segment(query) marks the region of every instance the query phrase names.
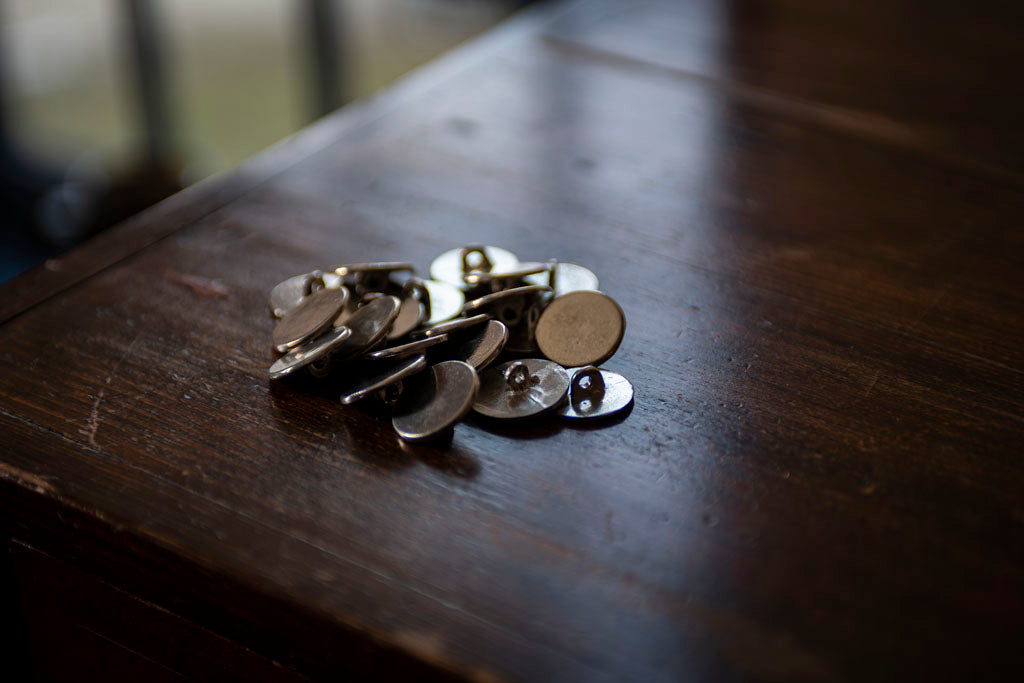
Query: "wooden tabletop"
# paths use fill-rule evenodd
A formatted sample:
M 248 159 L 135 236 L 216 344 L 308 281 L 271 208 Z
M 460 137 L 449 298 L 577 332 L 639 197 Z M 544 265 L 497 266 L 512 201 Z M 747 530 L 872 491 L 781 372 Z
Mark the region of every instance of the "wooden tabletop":
M 989 3 L 832 2 L 722 3 L 585 3 L 535 7 L 371 100 L 342 110 L 228 175 L 200 184 L 0 289 L 1 504 L 7 532 L 302 673 L 549 681 L 996 679 L 1015 671 L 1024 618 L 1024 231 L 1024 106 L 1018 75 L 1024 60 L 1021 12 Z M 504 430 L 472 419 L 458 426 L 449 444 L 408 445 L 376 413 L 286 386 L 272 386 L 268 289 L 286 276 L 342 262 L 401 259 L 425 268 L 441 251 L 468 243 L 496 244 L 535 261 L 554 257 L 591 267 L 627 314 L 626 339 L 607 367 L 629 377 L 637 392 L 631 414 L 595 429 L 552 420 Z

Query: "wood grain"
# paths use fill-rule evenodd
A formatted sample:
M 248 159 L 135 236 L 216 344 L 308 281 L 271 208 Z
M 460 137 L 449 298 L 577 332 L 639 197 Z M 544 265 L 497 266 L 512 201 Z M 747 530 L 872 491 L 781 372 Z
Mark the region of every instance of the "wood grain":
M 522 680 L 855 679 L 1009 677 L 1024 618 L 1024 471 L 1019 458 L 1023 408 L 1021 189 L 947 159 L 802 117 L 706 79 L 684 79 L 658 68 L 627 68 L 551 39 L 565 29 L 542 9 L 497 36 L 488 49 L 473 47 L 383 112 L 364 111 L 359 125 L 322 123 L 323 142 L 227 202 L 172 229 L 152 216 L 161 239 L 23 311 L 0 326 L 3 509 L 8 531 L 284 665 L 319 678 L 339 673 Z M 410 260 L 425 270 L 434 254 L 464 243 L 498 243 L 531 260 L 556 257 L 591 267 L 628 316 L 627 336 L 608 366 L 634 382 L 637 401 L 629 416 L 596 430 L 550 421 L 505 430 L 474 419 L 458 427 L 450 443 L 409 446 L 377 414 L 266 380 L 272 358 L 266 292 L 283 277 L 338 262 Z M 804 55 L 801 37 L 727 13 L 737 55 L 763 38 Z M 936 91 L 885 94 L 868 70 L 845 84 L 850 98 L 945 102 Z M 877 69 L 916 58 L 896 41 L 859 53 Z M 1012 171 L 1022 149 L 995 160 L 982 145 L 963 154 Z M 609 35 L 631 10 L 596 15 Z M 966 78 L 985 79 L 981 59 L 962 68 Z M 800 58 L 807 82 L 826 68 Z M 215 296 L 182 282 L 216 281 Z M 918 125 L 895 108 L 878 106 L 897 121 Z M 757 85 L 791 97 L 767 75 Z M 661 4 L 666 23 L 681 21 Z
M 1012 84 L 1024 59 L 1024 43 L 1018 38 L 1024 15 L 1019 5 L 992 0 L 968 4 L 942 1 L 924 7 L 905 2 L 870 1 L 853 3 L 836 2 L 736 0 L 728 3 L 703 0 L 680 3 L 669 0 L 581 3 L 545 32 L 546 38 L 559 48 L 623 68 L 665 71 L 678 78 L 708 82 L 768 109 L 778 110 L 806 125 L 830 127 L 850 135 L 878 139 L 1021 188 L 1024 166 L 1020 153 L 1024 143 L 1018 123 L 1024 113 L 1024 94 Z

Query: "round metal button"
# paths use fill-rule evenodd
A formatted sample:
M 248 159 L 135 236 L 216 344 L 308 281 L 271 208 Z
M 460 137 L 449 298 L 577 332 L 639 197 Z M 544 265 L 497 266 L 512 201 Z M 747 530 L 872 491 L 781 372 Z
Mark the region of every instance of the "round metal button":
M 571 367 L 600 364 L 614 354 L 622 340 L 626 323 L 623 311 L 615 301 L 599 291 L 581 291 L 565 294 L 552 300 L 541 315 L 536 327 L 536 342 L 545 357 L 564 366 Z
M 308 295 L 317 289 L 325 288 L 330 289 L 339 289 L 342 285 L 342 279 L 334 273 L 323 273 L 318 270 L 308 273 L 291 277 L 280 283 L 271 290 L 268 303 L 274 316 L 279 319 L 296 306 Z
M 380 296 L 369 301 L 357 309 L 346 321 L 346 326 L 352 330 L 352 334 L 345 344 L 336 351 L 339 358 L 352 358 L 363 354 L 372 349 L 385 339 L 387 333 L 396 318 L 401 303 L 397 297 L 391 296 Z
M 467 362 L 479 371 L 487 366 L 496 359 L 503 349 L 508 339 L 508 329 L 503 323 L 492 320 L 485 324 L 468 331 L 452 342 L 446 351 L 450 348 L 449 353 L 451 357 Z
M 399 311 L 387 336 L 388 341 L 400 339 L 419 326 L 424 318 L 425 308 L 421 302 L 410 296 L 401 301 Z
M 347 405 L 355 402 L 391 385 L 402 381 L 423 370 L 428 366 L 425 354 L 418 355 L 387 363 L 373 362 L 363 363 L 361 368 L 346 382 L 341 394 L 341 403 Z
M 451 284 L 437 280 L 424 280 L 423 284 L 428 293 L 430 313 L 425 324 L 432 325 L 452 319 L 460 313 L 465 302 L 464 294 L 459 288 Z
M 496 366 L 483 373 L 479 393 L 473 407 L 475 411 L 488 417 L 500 419 L 516 419 L 537 415 L 553 408 L 565 397 L 569 384 L 569 376 L 565 369 L 555 363 L 540 359 L 526 359 L 519 361 L 513 361 Z
M 488 246 L 473 246 L 453 249 L 445 252 L 436 258 L 430 266 L 430 275 L 432 279 L 441 281 L 453 285 L 461 290 L 465 290 L 468 286 L 463 279 L 464 275 L 476 271 L 488 271 L 495 267 L 511 266 L 518 262 L 518 257 L 511 252 L 498 247 Z
M 569 398 L 561 412 L 564 417 L 575 419 L 600 418 L 610 416 L 628 407 L 633 402 L 634 390 L 630 382 L 623 375 L 591 366 L 574 370 L 570 381 Z
M 548 265 L 548 272 L 525 276 L 525 281 L 531 284 L 551 286 L 556 297 L 573 291 L 590 290 L 597 290 L 599 286 L 598 278 L 594 273 L 585 267 L 570 263 L 553 262 Z
M 392 420 L 394 428 L 401 438 L 409 440 L 421 440 L 437 436 L 467 414 L 472 407 L 480 384 L 476 371 L 467 363 L 460 361 L 445 361 L 406 381 Z
M 293 276 L 275 286 L 270 292 L 268 303 L 274 316 L 280 318 L 294 308 L 308 296 L 319 289 L 342 289 L 342 278 L 331 272 L 325 273 L 317 270 L 309 273 Z
M 509 337 L 506 348 L 515 353 L 527 354 L 536 353 L 535 331 L 543 303 L 550 293 L 550 289 L 545 286 L 527 285 L 492 293 L 467 302 L 463 309 L 465 313 L 489 312 L 496 319 L 504 323 L 508 327 Z
M 301 302 L 282 317 L 273 330 L 272 341 L 275 349 L 282 352 L 314 337 L 329 327 L 345 304 L 348 297 L 346 289 L 321 289 L 304 298 Z
M 341 277 L 349 277 L 356 294 L 361 295 L 373 292 L 391 293 L 395 286 L 391 279 L 392 273 L 405 272 L 413 272 L 414 268 L 412 264 L 400 262 L 374 262 L 368 263 L 350 264 L 336 267 L 334 273 Z
M 288 376 L 297 370 L 329 356 L 351 336 L 352 330 L 344 326 L 344 328 L 334 329 L 302 345 L 292 349 L 276 360 L 269 369 L 269 377 L 274 380 Z

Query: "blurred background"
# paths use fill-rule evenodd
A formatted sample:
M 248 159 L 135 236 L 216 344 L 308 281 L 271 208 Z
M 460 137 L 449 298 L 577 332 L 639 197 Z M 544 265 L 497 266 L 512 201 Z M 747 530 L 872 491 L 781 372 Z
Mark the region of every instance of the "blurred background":
M 525 2 L 513 0 L 0 0 L 0 255 L 0 283 L 196 181 L 233 166 L 344 103 L 372 94 L 408 71 L 495 24 Z

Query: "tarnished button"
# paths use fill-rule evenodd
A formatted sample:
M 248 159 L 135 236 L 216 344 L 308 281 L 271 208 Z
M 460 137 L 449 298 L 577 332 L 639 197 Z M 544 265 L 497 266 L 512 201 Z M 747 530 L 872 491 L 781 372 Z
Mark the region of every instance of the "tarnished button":
M 307 296 L 317 289 L 337 289 L 341 287 L 341 278 L 333 273 L 323 273 L 319 270 L 308 273 L 291 277 L 280 283 L 271 290 L 268 303 L 274 316 L 279 319 L 300 303 Z
M 343 289 L 324 289 L 313 292 L 287 313 L 279 320 L 272 333 L 272 341 L 275 349 L 282 352 L 314 337 L 329 327 L 345 304 L 348 296 L 347 291 Z
M 486 367 L 497 358 L 506 344 L 508 337 L 508 329 L 503 323 L 492 320 L 462 334 L 444 349 L 450 357 L 467 362 L 479 371 Z
M 535 330 L 545 298 L 551 293 L 547 286 L 527 285 L 492 293 L 467 302 L 464 308 L 464 313 L 469 314 L 488 312 L 497 320 L 505 324 L 508 328 L 509 337 L 506 345 L 509 350 L 515 353 L 531 353 L 536 351 Z
M 337 352 L 338 358 L 352 358 L 363 354 L 371 350 L 384 340 L 399 311 L 401 301 L 395 296 L 380 296 L 369 301 L 357 309 L 348 319 L 346 324 L 352 331 L 352 335 Z
M 403 272 L 413 272 L 414 268 L 412 264 L 401 262 L 373 262 L 369 263 L 348 264 L 336 267 L 333 271 L 339 276 L 349 279 L 357 296 L 372 292 L 393 293 L 397 285 L 391 279 L 391 274 Z
M 608 359 L 614 354 L 622 340 L 626 322 L 622 310 L 614 300 L 601 292 L 581 290 L 565 294 L 552 300 L 542 313 L 536 327 L 536 341 L 542 354 L 549 359 L 567 367 L 573 367 L 598 364 Z
M 633 401 L 634 391 L 630 382 L 623 375 L 591 366 L 574 369 L 570 382 L 569 398 L 562 410 L 562 415 L 568 418 L 579 419 L 608 417 L 628 407 Z
M 525 276 L 525 281 L 531 284 L 546 285 L 552 288 L 556 297 L 570 292 L 584 290 L 597 290 L 599 286 L 598 278 L 593 272 L 586 268 L 575 264 L 553 261 L 548 263 L 546 272 Z
M 429 316 L 425 324 L 432 325 L 449 320 L 460 314 L 465 301 L 464 295 L 459 288 L 451 284 L 437 280 L 423 280 L 422 284 L 427 289 L 429 300 Z
M 413 440 L 427 439 L 439 435 L 467 414 L 472 407 L 480 382 L 476 372 L 472 366 L 462 361 L 444 361 L 404 382 L 404 388 L 392 419 L 395 431 L 404 439 Z
M 327 358 L 351 336 L 352 330 L 346 327 L 338 329 L 334 329 L 289 351 L 274 361 L 269 370 L 269 377 L 274 380 L 288 376 L 297 370 L 318 361 L 322 361 Z
M 461 290 L 465 290 L 469 287 L 462 277 L 473 272 L 485 272 L 497 267 L 511 266 L 518 262 L 518 257 L 511 252 L 498 247 L 488 246 L 472 246 L 449 250 L 437 257 L 431 264 L 430 273 L 432 279 L 448 283 L 455 286 Z
M 348 405 L 396 383 L 400 382 L 423 370 L 428 366 L 425 354 L 418 355 L 388 362 L 363 362 L 351 378 L 347 379 L 341 393 L 341 403 Z
M 491 315 L 485 313 L 463 318 L 459 318 L 432 326 L 413 332 L 411 337 L 415 339 L 419 339 L 437 336 L 443 334 L 451 334 L 459 331 L 468 329 L 485 322 L 491 319 Z
M 401 301 L 399 311 L 390 331 L 388 332 L 387 339 L 393 341 L 404 337 L 421 324 L 425 316 L 425 308 L 423 303 L 412 297 L 407 297 Z
M 553 362 L 540 359 L 526 359 L 519 361 L 513 361 L 493 367 L 482 374 L 480 390 L 473 408 L 477 412 L 488 417 L 500 419 L 517 419 L 537 415 L 553 408 L 565 397 L 569 384 L 569 376 L 565 369 Z

